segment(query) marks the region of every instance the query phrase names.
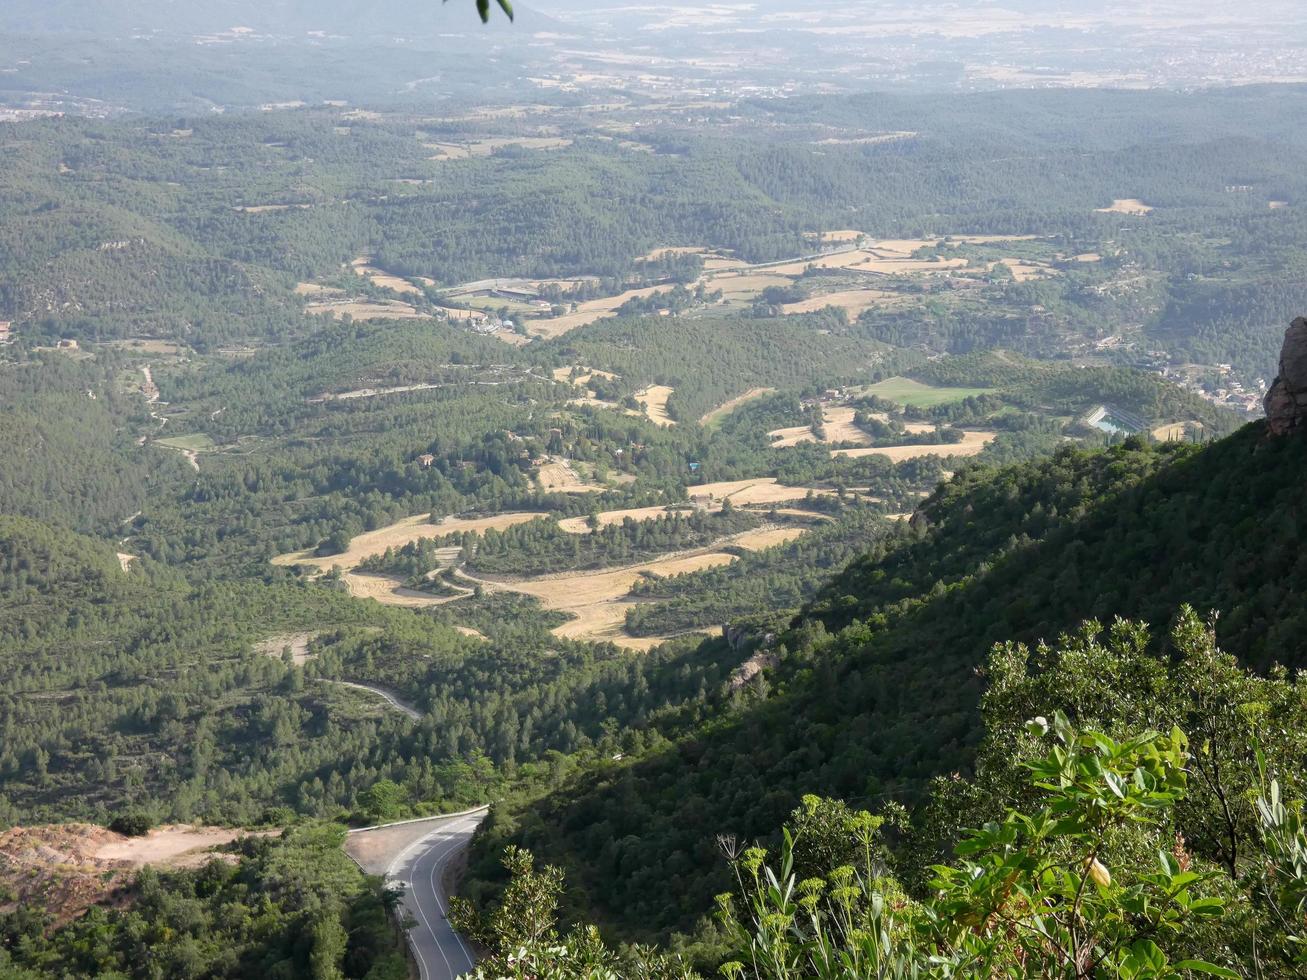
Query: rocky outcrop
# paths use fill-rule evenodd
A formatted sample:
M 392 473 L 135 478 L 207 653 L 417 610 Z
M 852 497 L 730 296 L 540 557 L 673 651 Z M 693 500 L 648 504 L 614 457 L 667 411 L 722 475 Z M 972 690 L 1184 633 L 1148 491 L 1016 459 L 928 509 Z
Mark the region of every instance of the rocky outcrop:
M 1299 317 L 1293 321 L 1286 333 L 1280 357 L 1278 375 L 1265 397 L 1264 404 L 1269 430 L 1272 434 L 1281 435 L 1307 428 L 1307 318 Z

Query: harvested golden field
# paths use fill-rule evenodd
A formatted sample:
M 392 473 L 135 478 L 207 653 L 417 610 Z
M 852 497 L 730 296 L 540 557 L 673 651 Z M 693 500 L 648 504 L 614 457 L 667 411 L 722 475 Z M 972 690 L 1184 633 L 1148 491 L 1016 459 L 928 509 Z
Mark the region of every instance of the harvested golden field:
M 552 375 L 555 380 L 564 383 L 570 383 L 580 386 L 587 386 L 594 377 L 600 377 L 610 380 L 619 380 L 618 375 L 608 371 L 579 365 L 557 368 L 553 370 Z M 574 370 L 580 372 L 575 378 L 569 377 Z
M 1191 420 L 1187 422 L 1178 422 L 1157 426 L 1150 432 L 1153 438 L 1161 442 L 1174 441 L 1184 441 L 1190 431 L 1200 432 L 1205 428 L 1201 422 Z
M 823 411 L 823 427 L 825 431 L 825 442 L 831 444 L 849 442 L 859 445 L 865 445 L 871 441 L 866 434 L 854 424 L 855 409 L 845 406 L 824 406 Z M 803 442 L 818 441 L 810 426 L 804 425 L 771 430 L 768 434 L 773 439 L 772 448 L 788 448 Z
M 411 294 L 422 295 L 423 290 L 406 279 L 389 273 L 371 264 L 371 257 L 362 256 L 354 259 L 349 265 L 356 274 L 368 279 L 378 287 L 391 289 L 402 294 Z
M 472 627 L 459 625 L 455 625 L 454 629 L 463 635 L 486 641 L 486 635 L 480 631 Z
M 768 477 L 704 484 L 687 488 L 692 500 L 708 498 L 720 506 L 720 501 L 729 497 L 735 506 L 764 505 L 800 500 L 811 493 L 817 496 L 834 495 L 834 490 L 780 485 L 775 478 Z
M 384 605 L 408 608 L 423 608 L 442 604 L 456 597 L 439 596 L 404 587 L 402 577 L 347 571 L 342 577 L 350 596 L 362 599 L 373 599 Z
M 767 272 L 752 273 L 746 269 L 740 273 L 726 272 L 712 276 L 707 283 L 709 290 L 720 290 L 726 300 L 751 301 L 769 287 L 774 286 L 786 287 L 792 284 L 793 276 Z
M 594 641 L 607 641 L 632 649 L 647 650 L 665 641 L 666 637 L 632 638 L 623 631 L 626 610 L 635 603 L 625 599 L 632 585 L 647 573 L 668 576 L 728 564 L 736 558 L 726 553 L 709 551 L 697 554 L 676 556 L 623 568 L 583 573 L 566 573 L 513 582 L 473 579 L 489 589 L 506 590 L 535 596 L 545 608 L 564 612 L 576 617 L 552 631 L 561 637 Z
M 634 395 L 635 400 L 641 404 L 645 414 L 649 420 L 660 426 L 667 427 L 675 425 L 676 421 L 668 415 L 666 408 L 668 400 L 675 389 L 665 385 L 652 385 L 638 391 Z
M 127 553 L 117 552 L 116 556 L 122 571 L 126 573 L 130 572 L 132 564 L 137 560 L 137 556 Z
M 1053 275 L 1054 271 L 1041 264 L 1015 259 L 1005 258 L 996 263 L 1006 266 L 1017 282 L 1025 282 L 1032 279 L 1043 278 Z
M 639 521 L 663 517 L 679 509 L 673 505 L 659 505 L 602 512 L 597 515 L 598 522 L 601 527 L 620 524 L 627 518 Z M 564 518 L 558 522 L 560 529 L 575 534 L 590 534 L 587 517 Z M 685 512 L 689 512 L 690 508 L 688 504 L 678 508 Z
M 344 290 L 334 287 L 313 283 L 300 282 L 293 288 L 296 295 L 312 297 L 316 299 L 321 299 L 333 297 L 344 297 L 348 295 Z
M 1153 207 L 1138 199 L 1115 199 L 1110 206 L 1093 209 L 1098 213 L 1115 213 L 1133 215 L 1144 215 L 1152 211 Z
M 899 294 L 879 289 L 853 289 L 833 292 L 814 296 L 798 302 L 785 304 L 781 308 L 785 314 L 809 313 L 831 306 L 843 308 L 851 319 L 855 319 L 864 311 L 874 306 L 884 306 L 902 299 Z
M 972 430 L 964 433 L 963 442 L 951 444 L 911 445 L 888 447 L 866 447 L 832 450 L 832 455 L 858 458 L 875 454 L 884 455 L 894 462 L 930 456 L 947 457 L 967 457 L 977 455 L 994 439 L 996 434 L 992 431 L 982 431 Z
M 578 474 L 569 461 L 555 457 L 536 471 L 536 477 L 542 491 L 547 492 L 601 492 L 607 488 L 584 479 Z
M 353 570 L 365 557 L 382 553 L 388 548 L 398 548 L 412 541 L 442 537 L 449 534 L 468 532 L 478 533 L 491 528 L 502 529 L 547 515 L 533 512 L 514 512 L 474 518 L 445 517 L 439 524 L 431 523 L 427 514 L 417 515 L 388 526 L 361 534 L 353 538 L 348 549 L 340 554 L 322 557 L 315 556 L 311 549 L 278 556 L 272 559 L 272 564 L 281 566 L 306 565 L 323 572 L 335 566 Z
M 611 311 L 579 311 L 574 313 L 569 313 L 556 317 L 533 319 L 525 319 L 525 327 L 531 336 L 547 340 L 562 336 L 574 329 L 614 315 Z
M 615 296 L 589 300 L 579 303 L 575 312 L 570 312 L 557 317 L 546 317 L 524 320 L 525 327 L 531 335 L 547 339 L 558 337 L 576 328 L 613 315 L 619 307 L 632 298 L 642 298 L 661 292 L 671 291 L 672 286 L 650 286 L 627 290 Z
M 700 424 L 707 425 L 718 419 L 726 416 L 740 406 L 763 395 L 775 392 L 776 388 L 764 387 L 755 387 L 740 395 L 733 398 L 711 410 L 700 418 Z
M 412 305 L 395 300 L 370 301 L 366 300 L 312 301 L 304 307 L 307 314 L 328 313 L 338 320 L 347 314 L 356 320 L 387 319 L 433 319 L 430 315 L 418 312 Z
M 749 550 L 761 550 L 792 541 L 806 533 L 808 529 L 803 527 L 791 526 L 761 529 L 736 536 L 731 542 L 736 545 Z

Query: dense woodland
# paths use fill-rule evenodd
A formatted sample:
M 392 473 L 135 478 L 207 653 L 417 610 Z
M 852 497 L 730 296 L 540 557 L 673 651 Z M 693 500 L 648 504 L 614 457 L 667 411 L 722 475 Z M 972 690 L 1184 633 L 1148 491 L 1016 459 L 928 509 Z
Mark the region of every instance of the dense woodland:
M 528 867 L 500 862 L 509 844 L 566 874 L 555 893 L 564 922 L 594 922 L 610 942 L 666 940 L 673 959 L 648 959 L 649 977 L 713 970 L 748 946 L 752 912 L 771 913 L 719 853 L 718 834 L 765 846 L 805 876 L 835 875 L 838 853 L 785 855 L 784 822 L 827 823 L 838 851 L 863 808 L 892 819 L 876 853 L 923 958 L 904 977 L 961 947 L 924 924 L 972 902 L 956 876 L 950 906 L 926 901 L 931 863 L 952 861 L 963 828 L 1047 803 L 1025 776 L 1072 727 L 1023 736 L 1027 702 L 1113 741 L 1125 761 L 1177 752 L 1165 717 L 1200 744 L 1221 682 L 1273 720 L 1217 733 L 1239 777 L 1235 844 L 1222 834 L 1210 789 L 1149 761 L 1168 798 L 1148 830 L 1111 841 L 1114 868 L 1179 831 L 1238 918 L 1222 951 L 1201 928 L 1163 953 L 1237 965 L 1274 912 L 1245 898 L 1256 825 L 1254 735 L 1287 798 L 1302 799 L 1301 692 L 1288 672 L 1304 666 L 1301 510 L 1307 450 L 1159 376 L 1162 366 L 1189 360 L 1218 383 L 1269 377 L 1284 325 L 1303 300 L 1301 103 L 1255 89 L 1228 93 L 1013 93 L 949 99 L 906 97 L 743 102 L 729 125 L 670 124 L 640 153 L 587 129 L 562 148 L 435 162 L 425 142 L 472 135 L 464 124 L 313 109 L 192 119 L 45 120 L 0 126 L 0 318 L 15 324 L 0 354 L 0 826 L 68 821 L 201 822 L 288 832 L 235 845 L 230 863 L 140 877 L 109 904 L 60 927 L 30 908 L 0 912 L 0 970 L 20 976 L 337 976 L 375 980 L 404 974 L 386 916 L 395 899 L 340 857 L 338 827 L 496 802 L 473 858 L 465 893 L 487 914 Z M 519 346 L 441 318 L 355 320 L 306 315 L 296 283 L 316 283 L 376 301 L 400 298 L 347 268 L 361 254 L 393 275 L 429 277 L 413 308 L 431 315 L 448 285 L 491 276 L 595 276 L 547 297 L 560 308 L 644 284 L 682 287 L 556 337 Z M 703 256 L 640 257 L 659 246 L 707 246 L 754 262 L 808 255 L 825 228 L 940 239 L 919 256 L 963 258 L 976 274 L 952 286 L 892 276 L 895 300 L 851 318 L 840 308 L 785 314 L 785 303 L 855 284 L 847 272 L 808 270 L 793 287 L 735 306 L 693 287 Z M 631 585 L 624 629 L 633 638 L 685 635 L 645 652 L 555 635 L 569 614 L 488 585 L 549 573 L 602 571 L 711 547 L 733 562 Z M 381 548 L 357 567 L 452 601 L 407 609 L 354 598 L 340 573 L 309 568 L 394 522 L 508 513 L 542 515 L 520 525 Z M 995 434 L 976 457 L 836 456 L 822 438 L 827 408 L 845 408 L 874 446 L 950 446 L 975 429 Z M 695 509 L 700 484 L 765 478 L 800 490 L 787 504 Z M 1084 421 L 1101 404 L 1157 425 L 1186 422 L 1202 446 L 1103 433 Z M 1003 246 L 1054 271 L 1022 282 L 995 266 L 995 247 L 942 240 L 966 232 L 1042 236 Z M 825 125 L 914 131 L 913 139 L 811 148 Z M 765 526 L 805 531 L 785 544 L 748 552 L 730 539 Z M 545 490 L 541 467 L 562 460 L 585 477 L 585 491 Z M 646 418 L 634 396 L 651 385 L 669 385 L 668 426 Z M 341 681 L 380 686 L 417 712 L 415 720 Z M 1155 206 L 1145 217 L 1093 210 L 1132 195 Z M 586 932 L 577 953 L 631 967 Z M 815 440 L 778 447 L 772 431 L 807 426 Z M 492 953 L 510 941 L 465 909 Z M 599 513 L 640 508 L 656 516 L 604 524 Z M 705 919 L 734 880 L 735 912 Z M 1217 617 L 1210 638 L 1184 606 Z M 152 974 L 141 950 L 168 947 Z M 925 391 L 888 398 L 878 382 Z

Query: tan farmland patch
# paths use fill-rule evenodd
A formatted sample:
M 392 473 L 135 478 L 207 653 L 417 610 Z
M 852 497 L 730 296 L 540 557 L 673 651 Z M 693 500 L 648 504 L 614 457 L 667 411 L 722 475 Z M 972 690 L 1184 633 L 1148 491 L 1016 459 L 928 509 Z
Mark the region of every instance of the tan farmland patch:
M 453 629 L 464 635 L 483 640 L 488 639 L 484 633 L 472 627 L 460 625 L 456 625 Z
M 619 380 L 619 375 L 604 370 L 578 365 L 553 369 L 552 375 L 555 380 L 564 383 L 572 383 L 579 386 L 587 386 L 594 377 L 600 377 L 610 380 Z M 569 377 L 574 370 L 580 372 L 575 378 Z
M 977 455 L 994 439 L 996 434 L 992 431 L 972 431 L 964 432 L 964 439 L 959 443 L 943 444 L 910 445 L 890 447 L 866 447 L 832 450 L 832 456 L 844 456 L 852 458 L 859 458 L 875 454 L 883 455 L 896 462 L 929 456 L 948 457 L 967 457 Z
M 845 406 L 825 406 L 823 410 L 823 426 L 825 433 L 825 442 L 832 443 L 850 442 L 859 445 L 865 445 L 871 441 L 866 433 L 854 424 L 855 409 Z M 803 442 L 818 441 L 810 426 L 793 426 L 770 431 L 768 435 L 773 439 L 772 448 L 788 448 Z
M 670 291 L 673 286 L 650 286 L 625 291 L 615 296 L 588 300 L 577 304 L 577 310 L 560 316 L 524 320 L 526 329 L 532 335 L 547 339 L 563 335 L 573 329 L 615 315 L 615 311 L 627 301 L 634 298 L 643 298 L 657 293 Z
M 777 389 L 766 387 L 757 387 L 748 390 L 744 393 L 729 400 L 713 409 L 700 418 L 700 423 L 705 425 L 717 419 L 728 415 L 740 406 L 750 401 L 767 394 L 772 393 Z
M 1043 278 L 1053 274 L 1052 270 L 1041 264 L 1015 259 L 1005 258 L 996 263 L 1007 267 L 1017 282 L 1024 282 L 1032 279 Z
M 670 515 L 679 509 L 682 513 L 689 513 L 689 505 L 683 505 L 679 508 L 675 505 L 660 505 L 600 512 L 597 516 L 599 526 L 604 527 L 623 523 L 628 518 L 637 521 L 659 518 Z M 560 528 L 570 533 L 579 534 L 590 533 L 587 517 L 564 518 L 558 522 Z
M 550 462 L 543 465 L 536 472 L 539 484 L 543 492 L 601 492 L 606 488 L 585 480 L 577 473 L 569 461 L 554 457 Z
M 1110 206 L 1093 209 L 1098 213 L 1116 213 L 1134 215 L 1143 215 L 1152 211 L 1153 207 L 1138 199 L 1115 199 Z
M 771 477 L 712 483 L 689 487 L 688 492 L 691 499 L 708 497 L 719 505 L 721 500 L 729 497 L 735 506 L 754 505 L 765 505 L 800 500 L 810 493 L 816 496 L 834 495 L 834 490 L 780 485 L 776 479 Z
M 130 554 L 118 552 L 116 556 L 122 571 L 125 573 L 129 572 L 133 563 L 137 560 L 137 556 Z
M 634 649 L 646 650 L 665 641 L 665 637 L 632 638 L 623 632 L 626 610 L 636 603 L 625 599 L 632 585 L 647 573 L 669 576 L 727 564 L 735 560 L 734 556 L 720 552 L 708 552 L 672 557 L 629 567 L 594 572 L 551 575 L 516 582 L 492 582 L 482 579 L 474 579 L 492 588 L 513 591 L 535 596 L 545 608 L 569 613 L 575 618 L 555 629 L 554 633 L 561 637 L 594 641 L 606 641 Z
M 782 310 L 785 314 L 807 313 L 833 306 L 844 309 L 851 319 L 856 319 L 863 311 L 874 306 L 882 306 L 901 300 L 900 294 L 878 289 L 854 289 L 837 291 L 811 297 L 805 300 L 783 305 Z
M 371 264 L 371 257 L 362 256 L 353 260 L 350 265 L 355 273 L 370 280 L 379 287 L 391 289 L 402 294 L 412 294 L 421 295 L 423 291 L 417 286 L 405 279 L 387 272 Z
M 446 517 L 438 524 L 430 523 L 429 515 L 423 514 L 408 518 L 391 525 L 361 534 L 353 538 L 346 552 L 335 555 L 320 557 L 314 555 L 311 549 L 278 556 L 272 559 L 272 564 L 281 566 L 304 565 L 325 571 L 335 566 L 353 570 L 365 557 L 383 553 L 387 548 L 398 548 L 413 541 L 443 537 L 449 534 L 467 532 L 480 533 L 490 528 L 502 529 L 547 515 L 533 512 L 514 512 L 475 518 Z
M 342 577 L 348 591 L 354 598 L 373 599 L 384 605 L 409 608 L 420 608 L 444 604 L 455 597 L 436 595 L 405 587 L 401 577 L 347 571 Z
M 412 305 L 395 300 L 369 301 L 361 300 L 312 302 L 305 307 L 305 312 L 311 314 L 327 313 L 338 319 L 342 318 L 347 314 L 356 320 L 387 319 L 433 319 L 430 315 L 418 312 Z
M 1189 431 L 1195 429 L 1200 431 L 1204 428 L 1201 422 L 1195 421 L 1179 422 L 1157 426 L 1151 432 L 1152 437 L 1159 441 L 1182 441 L 1186 438 Z
M 724 298 L 729 300 L 746 301 L 754 299 L 769 287 L 776 286 L 784 287 L 792 284 L 793 276 L 777 274 L 770 271 L 763 273 L 751 273 L 746 270 L 740 273 L 725 273 L 712 277 L 709 284 L 712 289 L 721 291 Z
M 803 527 L 790 526 L 764 529 L 746 533 L 735 538 L 733 542 L 737 546 L 750 550 L 761 550 L 792 541 L 806 533 L 808 529 Z
M 668 400 L 675 389 L 665 385 L 651 385 L 635 393 L 634 398 L 643 408 L 645 415 L 657 425 L 667 427 L 675 425 L 675 420 L 668 415 L 666 408 Z

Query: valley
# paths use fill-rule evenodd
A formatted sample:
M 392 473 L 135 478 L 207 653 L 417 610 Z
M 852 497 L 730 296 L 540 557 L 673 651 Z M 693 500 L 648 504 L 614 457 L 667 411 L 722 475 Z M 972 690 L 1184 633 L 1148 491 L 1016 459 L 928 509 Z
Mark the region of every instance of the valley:
M 1237 975 L 1255 950 L 1286 977 L 1298 948 L 1268 922 L 1297 885 L 1267 828 L 1272 778 L 1290 851 L 1306 779 L 1301 520 L 1304 326 L 1284 330 L 1305 304 L 1307 89 L 1298 84 L 1106 88 L 1081 81 L 1133 76 L 1104 52 L 1070 59 L 1063 39 L 1025 31 L 1045 15 L 994 10 L 992 23 L 893 8 L 879 29 L 831 9 L 800 29 L 788 7 L 616 10 L 573 3 L 455 31 L 430 65 L 424 12 L 399 39 L 334 8 L 300 24 L 296 4 L 244 10 L 252 26 L 219 26 L 185 2 L 168 31 L 0 40 L 0 104 L 23 103 L 0 133 L 0 808 L 0 975 L 384 980 L 454 974 L 481 954 L 493 974 L 602 976 L 700 980 L 768 945 L 786 967 L 739 966 L 744 980 L 799 980 L 857 935 L 892 936 L 883 963 L 894 976 L 1070 975 L 1056 929 L 1115 928 L 1074 970 L 1113 977 Z M 1213 60 L 1212 77 L 1258 78 L 1293 52 L 1249 43 L 1229 12 L 1202 27 L 1238 34 L 1248 65 Z M 1131 14 L 1152 72 L 1193 82 L 1196 63 L 1157 55 L 1162 15 Z M 126 69 L 95 79 L 81 55 L 120 65 L 130 48 L 169 81 L 153 95 Z M 786 80 L 805 50 L 846 51 L 872 37 L 883 60 L 826 61 Z M 818 924 L 767 931 L 783 889 Z M 844 894 L 859 928 L 828 933 Z M 1099 19 L 1068 14 L 1060 22 L 1097 37 Z M 63 96 L 21 94 L 58 75 Z M 754 892 L 774 863 L 785 888 Z M 993 928 L 997 908 L 1024 928 Z

